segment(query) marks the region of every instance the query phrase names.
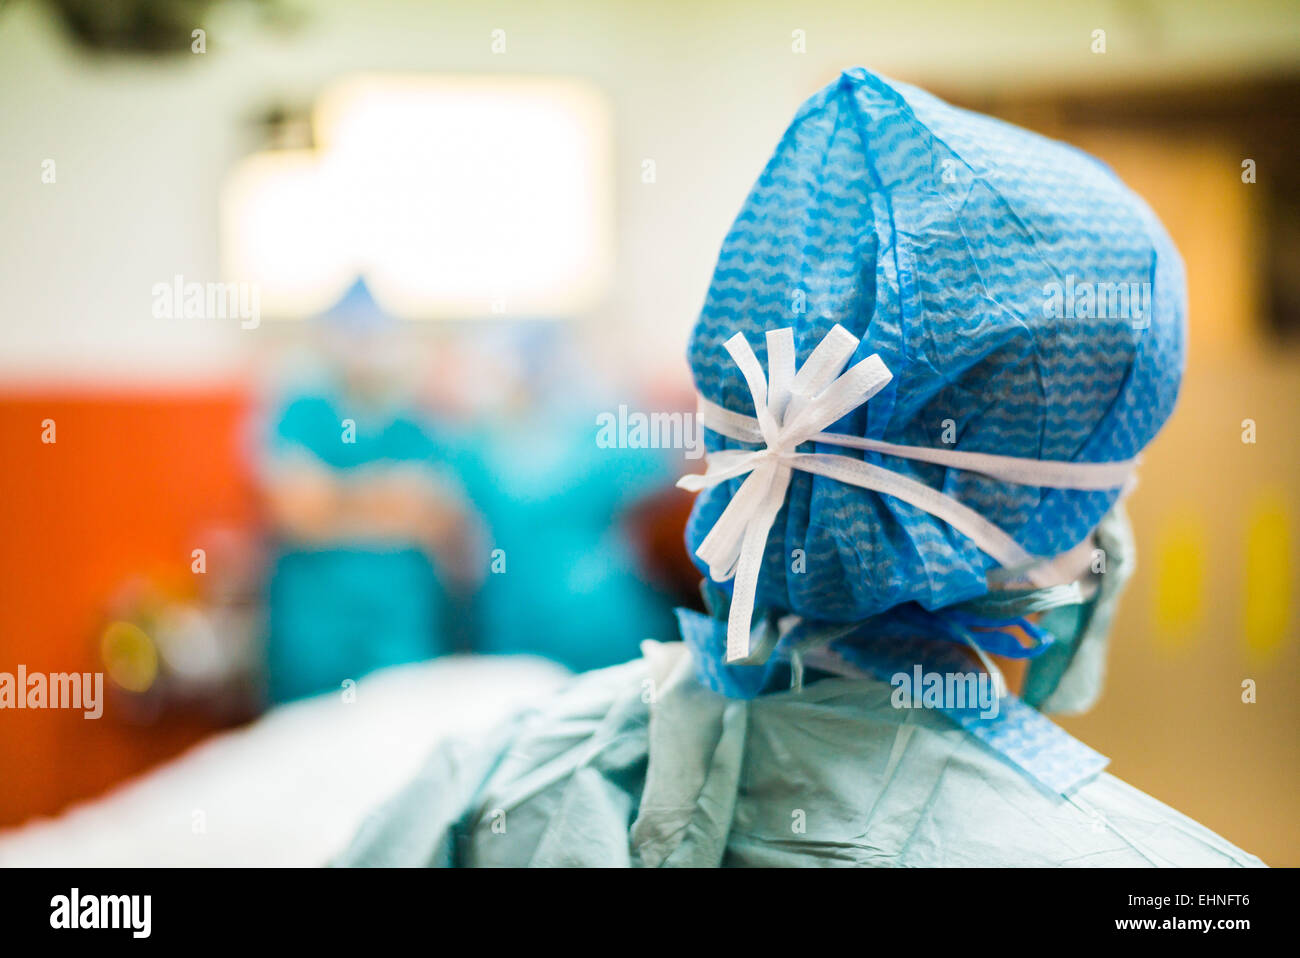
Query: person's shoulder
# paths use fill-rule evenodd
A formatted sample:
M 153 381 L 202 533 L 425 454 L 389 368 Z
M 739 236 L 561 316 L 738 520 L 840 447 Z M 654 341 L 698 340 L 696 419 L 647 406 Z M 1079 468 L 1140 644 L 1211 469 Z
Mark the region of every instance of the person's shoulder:
M 921 856 L 921 864 L 994 865 L 1047 867 L 1262 867 L 1262 862 L 1191 819 L 1111 775 L 1103 772 L 1067 796 L 1050 794 L 977 743 L 965 738 L 963 746 L 947 756 L 926 824 L 946 841 L 935 843 L 913 840 L 907 857 Z
M 646 668 L 645 660 L 639 659 L 617 666 L 577 675 L 539 702 L 516 713 L 485 738 L 453 738 L 438 745 L 413 780 L 365 821 L 347 849 L 334 860 L 334 865 L 395 867 L 464 864 L 527 864 L 546 831 L 548 805 L 544 793 L 563 790 L 574 771 L 590 762 L 601 743 L 613 737 L 621 703 L 635 702 Z M 523 808 L 518 821 L 509 827 L 509 840 L 499 840 L 507 813 L 513 820 Z
M 1112 831 L 1129 846 L 1136 863 L 1165 867 L 1267 867 L 1259 858 L 1241 849 L 1201 824 L 1114 776 L 1104 773 L 1078 791 L 1072 800 L 1096 821 L 1096 827 Z
M 778 742 L 780 755 L 768 745 L 760 755 L 750 750 L 749 794 L 777 794 L 788 779 L 800 782 L 805 808 L 820 807 L 801 844 L 814 846 L 817 859 L 874 866 L 1121 867 L 1259 867 L 1263 863 L 1192 820 L 1104 772 L 1068 796 L 1049 793 L 974 737 L 924 710 L 902 714 L 889 703 L 886 686 L 837 682 L 812 686 L 811 694 L 788 698 L 783 708 L 757 709 L 750 724 L 762 727 L 762 742 Z M 788 821 L 750 802 L 748 842 L 733 842 L 732 854 L 740 858 L 741 844 L 753 861 L 770 861 L 770 839 L 788 829 Z M 872 796 L 866 809 L 845 797 L 845 787 L 850 781 L 855 792 Z M 868 835 L 865 844 L 844 840 L 853 833 Z
M 516 718 L 520 737 L 539 736 L 549 740 L 560 727 L 576 730 L 580 722 L 598 723 L 603 721 L 623 703 L 640 701 L 642 687 L 649 675 L 647 660 L 641 657 L 617 665 L 575 674 L 550 697 Z

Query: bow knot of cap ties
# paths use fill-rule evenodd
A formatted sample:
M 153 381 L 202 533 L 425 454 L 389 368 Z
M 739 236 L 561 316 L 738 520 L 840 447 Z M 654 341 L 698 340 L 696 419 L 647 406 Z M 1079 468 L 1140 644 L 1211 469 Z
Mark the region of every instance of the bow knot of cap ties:
M 871 399 L 891 381 L 893 375 L 877 354 L 844 369 L 860 340 L 836 323 L 796 372 L 793 328 L 774 329 L 766 332 L 768 367 L 766 374 L 742 332 L 724 344 L 744 378 L 754 402 L 755 416 L 736 413 L 698 396 L 701 423 L 718 433 L 762 448 L 722 450 L 708 453 L 706 473 L 683 476 L 676 485 L 695 492 L 741 476 L 746 477 L 696 551 L 714 581 L 735 580 L 728 619 L 726 660 L 734 665 L 750 659 L 752 619 L 759 572 L 771 528 L 785 500 L 794 469 L 898 498 L 949 524 L 1005 568 L 1024 569 L 1030 583 L 1046 585 L 1033 568 L 1042 561 L 1029 553 L 1002 529 L 956 499 L 907 476 L 849 455 L 797 451 L 808 441 L 867 451 L 970 471 L 1016 485 L 1100 491 L 1128 486 L 1138 459 L 1109 463 L 1074 463 L 902 445 L 822 431 Z

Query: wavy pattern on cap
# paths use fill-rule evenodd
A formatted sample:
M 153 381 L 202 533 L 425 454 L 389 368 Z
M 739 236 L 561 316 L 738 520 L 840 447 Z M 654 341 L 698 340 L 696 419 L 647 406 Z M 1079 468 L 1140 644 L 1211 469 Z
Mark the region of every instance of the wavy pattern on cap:
M 856 68 L 802 106 L 726 236 L 688 354 L 698 391 L 726 408 L 753 415 L 748 389 L 722 343 L 742 331 L 765 364 L 765 330 L 793 325 L 800 363 L 836 322 L 863 339 L 853 362 L 878 352 L 896 377 L 883 392 L 830 430 L 917 446 L 941 446 L 945 419 L 954 422 L 958 450 L 1080 462 L 1131 459 L 1153 438 L 1173 409 L 1184 364 L 1186 297 L 1183 263 L 1151 210 L 1100 162 L 1071 147 L 991 118 L 952 107 L 923 91 Z M 982 593 L 992 560 L 944 523 L 898 500 L 797 472 L 769 540 L 758 589 L 758 605 L 822 620 L 856 621 L 911 600 L 932 610 Z M 1110 508 L 1119 493 L 1049 490 L 1010 485 L 955 470 L 865 452 L 862 457 L 938 488 L 984 514 L 1034 554 L 1055 556 L 1080 542 Z M 1140 329 L 1131 319 L 1045 316 L 1046 285 L 1076 283 L 1151 284 L 1149 326 Z M 692 553 L 738 487 L 734 481 L 701 494 L 687 527 Z M 743 445 L 710 435 L 711 449 Z M 794 550 L 802 550 L 804 572 L 795 572 Z

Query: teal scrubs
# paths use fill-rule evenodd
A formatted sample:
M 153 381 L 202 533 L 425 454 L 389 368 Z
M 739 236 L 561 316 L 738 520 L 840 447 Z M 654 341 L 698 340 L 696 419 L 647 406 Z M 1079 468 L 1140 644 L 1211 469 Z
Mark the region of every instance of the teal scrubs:
M 440 747 L 413 782 L 367 821 L 337 864 L 357 866 L 889 866 L 1191 866 L 1258 867 L 1262 862 L 1167 806 L 1103 772 L 1066 798 L 1048 793 L 938 712 L 892 707 L 892 686 L 873 680 L 827 678 L 802 688 L 744 700 L 727 698 L 700 685 L 685 645 L 647 644 L 645 658 L 580 677 L 566 692 L 508 724 L 491 743 L 451 743 Z
M 380 667 L 426 659 L 451 650 L 446 629 L 448 599 L 432 561 L 414 542 L 359 542 L 314 548 L 283 542 L 275 558 L 269 588 L 268 682 L 271 699 L 280 702 L 334 688 Z M 271 458 L 307 454 L 341 477 L 362 468 L 406 463 L 438 468 L 440 445 L 415 416 L 401 411 L 372 421 L 354 411 L 345 412 L 336 397 L 322 394 L 297 398 L 287 403 L 275 423 L 270 445 Z M 356 420 L 355 444 L 342 442 L 343 419 Z
M 545 409 L 476 427 L 470 451 L 459 473 L 487 531 L 489 551 L 488 571 L 476 603 L 475 650 L 487 653 L 530 653 L 550 658 L 578 672 L 603 667 L 636 657 L 642 639 L 676 637 L 671 600 L 646 582 L 620 518 L 625 509 L 647 494 L 668 487 L 674 479 L 667 454 L 661 450 L 601 448 L 598 444 L 595 412 L 552 405 Z

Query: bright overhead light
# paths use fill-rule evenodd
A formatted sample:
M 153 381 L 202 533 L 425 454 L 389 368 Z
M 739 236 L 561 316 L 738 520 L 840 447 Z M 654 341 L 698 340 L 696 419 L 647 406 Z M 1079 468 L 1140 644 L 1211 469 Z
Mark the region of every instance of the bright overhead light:
M 314 151 L 279 151 L 251 155 L 229 175 L 222 193 L 221 206 L 223 272 L 232 280 L 261 286 L 261 308 L 267 315 L 300 316 L 317 313 L 336 301 L 356 275 L 355 251 L 331 200 L 334 193 Z
M 250 157 L 233 172 L 223 198 L 223 249 L 228 279 L 261 283 L 264 313 L 298 316 L 327 306 L 356 275 L 363 275 L 380 305 L 404 317 L 568 316 L 593 306 L 606 289 L 612 268 L 611 195 L 608 116 L 604 100 L 585 83 L 545 78 L 386 76 L 354 76 L 326 90 L 314 111 L 317 150 L 264 153 Z

